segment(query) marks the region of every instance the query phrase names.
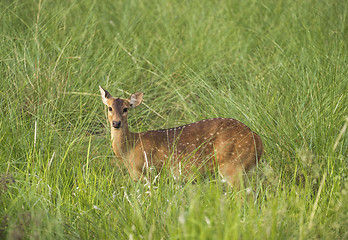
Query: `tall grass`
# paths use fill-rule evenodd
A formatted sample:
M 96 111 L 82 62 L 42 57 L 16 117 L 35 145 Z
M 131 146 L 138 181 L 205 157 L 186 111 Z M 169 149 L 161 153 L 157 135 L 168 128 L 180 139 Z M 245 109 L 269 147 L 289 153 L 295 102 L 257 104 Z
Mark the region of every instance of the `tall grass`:
M 347 1 L 222 1 L 85 1 L 16 0 L 0 2 L 1 35 L 0 62 L 0 237 L 11 239 L 142 239 L 279 239 L 284 238 L 307 239 L 348 239 L 347 153 L 348 145 L 347 123 L 348 111 L 347 17 L 348 9 Z M 119 160 L 115 160 L 110 145 L 109 128 L 98 91 L 99 84 L 116 96 L 125 97 L 136 91 L 144 91 L 144 104 L 130 113 L 130 127 L 133 132 L 174 126 L 213 117 L 231 117 L 242 121 L 262 137 L 265 149 L 264 158 L 250 178 L 251 189 L 237 191 L 228 187 L 218 179 L 201 179 L 196 184 L 174 180 L 168 172 L 163 172 L 156 182 L 136 183 L 131 180 L 125 168 Z

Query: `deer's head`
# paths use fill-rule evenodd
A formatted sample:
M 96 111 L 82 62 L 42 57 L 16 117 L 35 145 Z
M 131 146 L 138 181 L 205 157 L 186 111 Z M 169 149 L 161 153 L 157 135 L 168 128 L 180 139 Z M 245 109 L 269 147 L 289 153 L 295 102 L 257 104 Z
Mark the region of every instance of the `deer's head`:
M 111 96 L 111 94 L 99 86 L 103 103 L 108 107 L 108 119 L 111 125 L 114 129 L 120 129 L 125 126 L 127 126 L 127 122 L 128 110 L 130 108 L 134 108 L 140 105 L 143 99 L 143 93 L 139 92 L 131 94 L 131 96 L 127 99 L 115 98 Z

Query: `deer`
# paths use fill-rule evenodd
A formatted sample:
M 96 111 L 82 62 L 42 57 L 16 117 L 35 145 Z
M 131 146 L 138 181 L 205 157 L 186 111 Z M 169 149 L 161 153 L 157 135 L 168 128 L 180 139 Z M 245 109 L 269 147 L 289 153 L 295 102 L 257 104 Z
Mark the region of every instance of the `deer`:
M 263 153 L 263 146 L 261 138 L 248 127 L 236 119 L 230 118 L 217 118 L 202 120 L 185 125 L 172 128 L 146 131 L 144 132 L 130 132 L 127 120 L 129 109 L 138 107 L 143 102 L 143 92 L 138 92 L 131 94 L 129 98 L 125 99 L 112 97 L 113 96 L 99 85 L 102 101 L 107 107 L 108 114 L 108 119 L 111 129 L 111 135 L 112 147 L 117 159 L 120 159 L 126 166 L 131 177 L 134 181 L 138 181 L 143 178 L 150 168 L 160 172 L 165 166 L 169 166 L 174 176 L 180 177 L 180 175 L 187 176 L 196 171 L 202 174 L 212 173 L 217 170 L 223 180 L 227 181 L 230 186 L 239 186 L 241 177 L 255 167 Z

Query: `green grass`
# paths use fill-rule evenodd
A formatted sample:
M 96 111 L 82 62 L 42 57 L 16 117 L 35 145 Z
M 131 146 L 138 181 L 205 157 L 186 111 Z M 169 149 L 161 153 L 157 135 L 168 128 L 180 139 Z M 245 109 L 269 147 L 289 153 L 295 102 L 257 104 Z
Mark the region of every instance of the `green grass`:
M 280 239 L 348 239 L 348 130 L 348 5 L 346 1 L 297 1 L 283 0 L 259 1 L 254 0 L 238 1 L 134 1 L 97 1 L 5 0 L 0 3 L 0 77 L 0 238 L 15 239 Z M 175 181 L 167 171 L 154 184 L 134 183 L 120 161 L 114 160 L 104 108 L 99 95 L 98 85 L 103 86 L 115 96 L 126 97 L 132 92 L 143 91 L 145 104 L 130 112 L 130 127 L 133 132 L 174 126 L 213 117 L 231 117 L 240 120 L 260 135 L 264 142 L 265 152 L 261 163 L 250 177 L 251 191 L 231 189 L 219 179 L 202 179 L 195 184 Z

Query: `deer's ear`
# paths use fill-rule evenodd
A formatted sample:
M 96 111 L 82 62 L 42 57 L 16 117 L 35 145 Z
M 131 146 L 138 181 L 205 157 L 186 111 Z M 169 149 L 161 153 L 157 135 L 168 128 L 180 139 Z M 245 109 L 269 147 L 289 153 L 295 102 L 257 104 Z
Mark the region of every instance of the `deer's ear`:
M 138 93 L 133 93 L 128 100 L 130 104 L 130 107 L 134 108 L 140 105 L 143 99 L 143 93 L 141 92 L 136 92 Z
M 100 86 L 99 87 L 102 99 L 102 101 L 106 106 L 107 104 L 107 100 L 111 98 L 112 98 L 111 94 L 105 90 Z

